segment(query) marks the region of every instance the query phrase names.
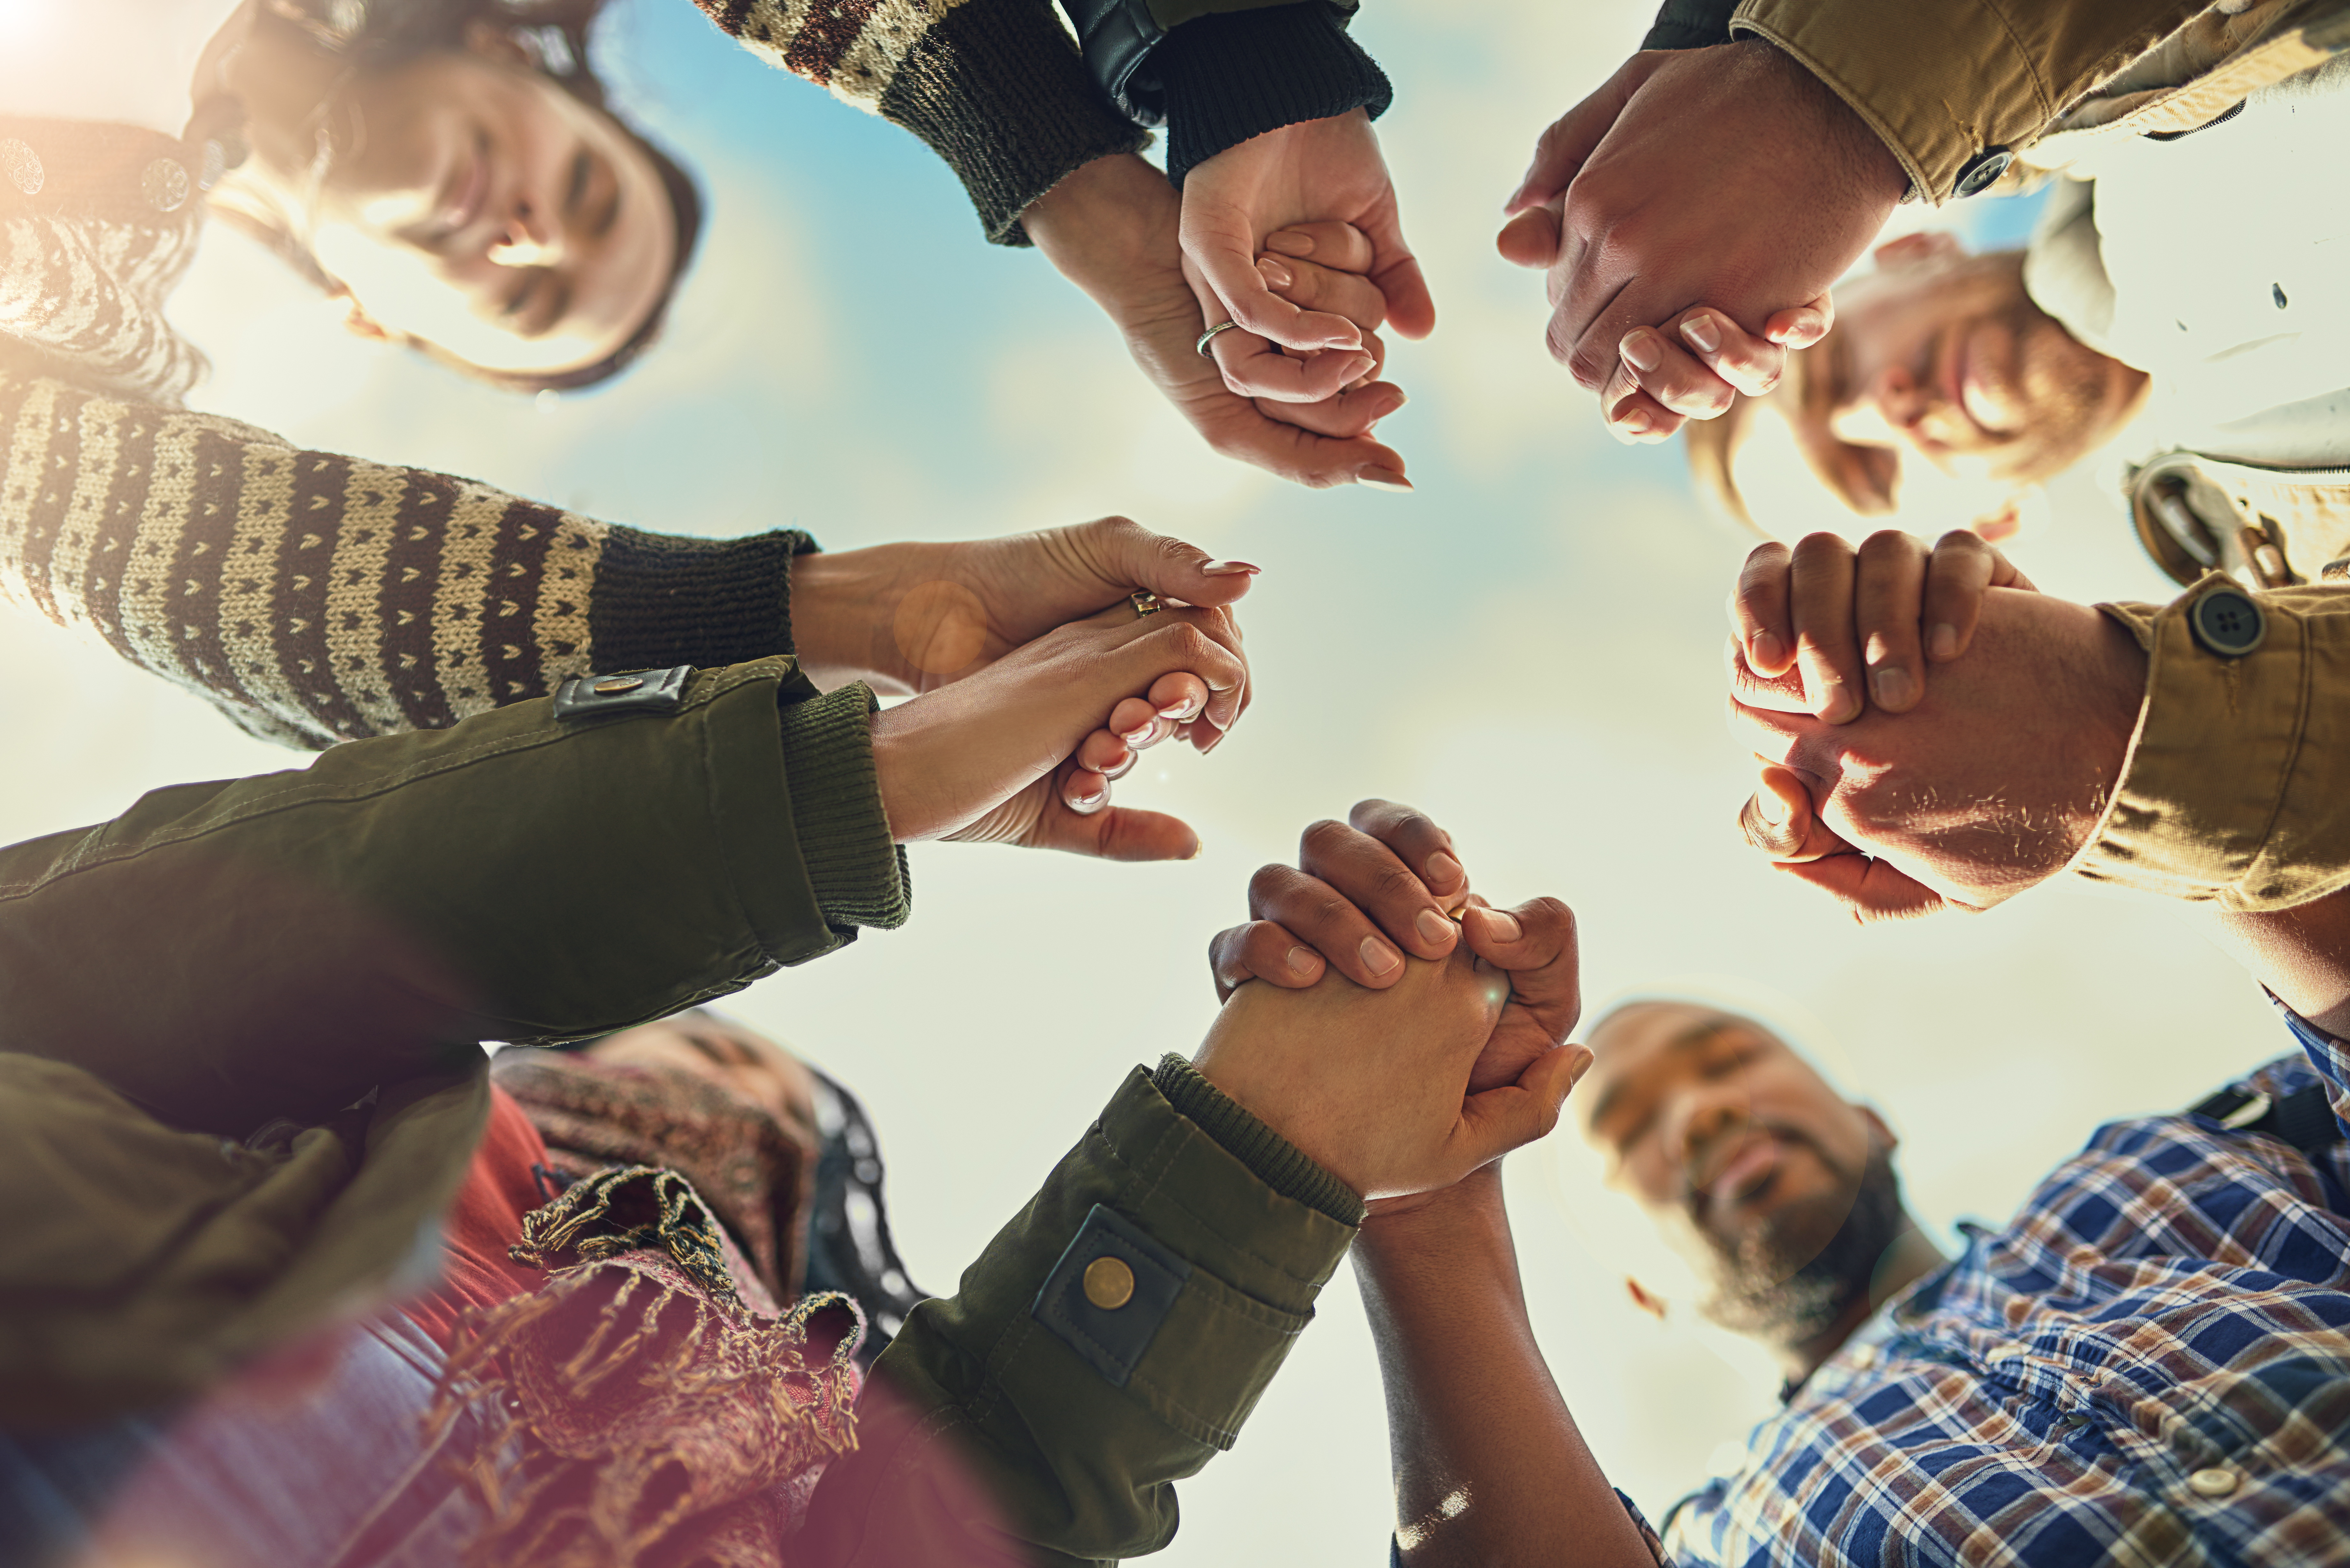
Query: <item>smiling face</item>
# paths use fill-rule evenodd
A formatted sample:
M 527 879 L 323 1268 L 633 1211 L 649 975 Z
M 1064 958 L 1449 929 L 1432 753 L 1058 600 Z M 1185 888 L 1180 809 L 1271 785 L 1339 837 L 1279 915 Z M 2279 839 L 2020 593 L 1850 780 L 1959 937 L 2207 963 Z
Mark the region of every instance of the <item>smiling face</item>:
M 1782 1343 L 1802 1338 L 1862 1290 L 1901 1221 L 1889 1161 L 1893 1137 L 1873 1112 L 1846 1101 L 1783 1042 L 1752 1021 L 1693 1003 L 1650 1002 L 1622 1007 L 1600 1021 L 1589 1037 L 1596 1059 L 1577 1091 L 1586 1137 L 1607 1155 L 1610 1182 L 1627 1190 L 1712 1282 L 1707 1314 L 1730 1326 Z
M 2054 475 L 2102 444 L 2133 411 L 2147 381 L 2142 373 L 2082 345 L 2032 301 L 2023 287 L 2020 251 L 1970 256 L 1946 234 L 1908 235 L 1877 250 L 1876 269 L 1836 289 L 1836 325 L 1820 344 L 1792 355 L 1781 385 L 1766 398 L 1747 400 L 1696 441 L 1739 447 L 1751 441 L 1792 444 L 1801 462 L 1776 465 L 1777 481 L 1741 473 L 1735 489 L 1785 483 L 1801 472 L 1859 516 L 1887 515 L 1899 505 L 1905 476 L 1915 479 L 1919 468 L 2012 492 Z M 1750 510 L 1778 512 L 1780 497 L 1741 497 Z
M 483 369 L 526 379 L 598 365 L 630 341 L 663 302 L 678 263 L 678 214 L 654 158 L 611 118 L 528 66 L 504 36 L 483 30 L 470 47 L 437 49 L 394 67 L 317 78 L 318 64 L 276 31 L 264 30 L 236 63 L 249 76 L 275 73 L 267 88 L 245 92 L 257 154 L 246 175 L 214 198 L 238 203 L 240 185 L 285 214 L 322 270 L 349 295 L 355 326 L 381 335 L 414 339 Z M 317 178 L 315 128 L 322 128 L 331 152 Z

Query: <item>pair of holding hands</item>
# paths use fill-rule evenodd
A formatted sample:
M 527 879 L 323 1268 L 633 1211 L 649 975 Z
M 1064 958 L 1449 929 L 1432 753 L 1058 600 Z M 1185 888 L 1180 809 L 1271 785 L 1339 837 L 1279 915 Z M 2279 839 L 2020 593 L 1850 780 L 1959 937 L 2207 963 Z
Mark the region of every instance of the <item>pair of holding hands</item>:
M 1198 852 L 1199 840 L 1187 825 L 1169 815 L 1112 806 L 1110 790 L 1149 748 L 1173 739 L 1212 751 L 1249 706 L 1249 670 L 1233 609 L 1258 570 L 1245 562 L 1216 561 L 1194 546 L 1112 517 L 1072 527 L 962 544 L 901 544 L 800 557 L 792 569 L 791 612 L 800 664 L 820 687 L 863 680 L 878 691 L 912 699 L 872 716 L 872 750 L 881 803 L 895 839 L 1006 843 L 1123 860 L 1184 859 Z M 1166 607 L 1144 616 L 1129 597 L 1139 587 L 1159 597 Z
M 1731 725 L 1761 763 L 1757 790 L 1740 816 L 1744 836 L 1784 870 L 1835 897 L 1861 922 L 1991 906 L 2057 874 L 2089 840 L 2121 775 L 2145 695 L 2147 660 L 2133 635 L 2093 607 L 2043 596 L 1992 547 L 1962 530 L 1932 545 L 1888 530 L 1855 547 L 1831 534 L 1755 548 L 1731 598 Z

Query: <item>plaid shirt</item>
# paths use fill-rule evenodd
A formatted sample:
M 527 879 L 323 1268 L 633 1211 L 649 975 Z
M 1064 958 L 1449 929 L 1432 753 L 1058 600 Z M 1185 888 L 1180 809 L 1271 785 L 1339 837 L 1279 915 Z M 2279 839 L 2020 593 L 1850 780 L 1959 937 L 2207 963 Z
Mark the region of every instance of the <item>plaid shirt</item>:
M 2314 1160 L 2273 1137 L 2227 1131 L 2209 1117 L 2172 1114 L 2109 1124 L 2049 1177 L 2002 1230 L 1968 1226 L 1964 1253 L 1889 1303 L 1751 1436 L 1743 1469 L 1682 1501 L 1667 1521 L 1659 1561 L 1683 1565 L 1960 1563 L 1970 1564 L 2305 1564 L 2350 1561 L 2350 1147 L 2336 1142 Z M 2350 1047 L 2288 1018 L 2307 1055 L 2271 1062 L 2245 1082 L 2277 1097 L 2324 1079 L 2338 1121 L 2350 1110 Z

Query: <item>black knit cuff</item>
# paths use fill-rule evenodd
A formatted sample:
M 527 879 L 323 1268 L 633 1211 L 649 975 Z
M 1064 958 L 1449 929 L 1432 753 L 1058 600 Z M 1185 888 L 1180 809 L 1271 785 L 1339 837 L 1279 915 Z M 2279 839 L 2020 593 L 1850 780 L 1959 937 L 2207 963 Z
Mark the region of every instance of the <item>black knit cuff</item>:
M 860 682 L 782 707 L 780 716 L 785 776 L 800 855 L 827 926 L 891 929 L 903 925 L 910 915 L 910 873 L 902 850 L 896 845 L 881 803 L 871 744 L 870 716 L 876 706 L 871 691 Z
M 614 525 L 602 541 L 587 612 L 596 669 L 602 671 L 667 668 L 680 664 L 714 670 L 793 651 L 789 613 L 790 564 L 795 557 L 818 548 L 804 532 L 780 531 L 733 540 L 711 540 L 655 535 Z
M 1185 1057 L 1169 1053 L 1152 1076 L 1153 1085 L 1178 1112 L 1201 1128 L 1275 1192 L 1349 1226 L 1360 1226 L 1367 1211 L 1360 1196 L 1201 1075 Z
M 966 0 L 929 28 L 894 76 L 879 106 L 883 117 L 913 131 L 944 159 L 964 183 L 991 242 L 1018 246 L 1030 244 L 1018 220 L 1025 208 L 1080 166 L 1111 154 L 1140 151 L 1150 136 L 1111 108 L 1095 89 L 1071 37 L 1050 5 L 1033 0 Z
M 1374 119 L 1386 110 L 1394 96 L 1388 78 L 1347 32 L 1344 14 L 1325 0 L 1201 16 L 1174 28 L 1152 52 L 1149 64 L 1161 85 L 1168 122 L 1169 176 L 1179 187 L 1191 168 L 1232 146 L 1282 127 L 1367 108 Z
M 1690 49 L 1731 42 L 1730 25 L 1740 0 L 1666 0 L 1641 45 L 1642 49 Z

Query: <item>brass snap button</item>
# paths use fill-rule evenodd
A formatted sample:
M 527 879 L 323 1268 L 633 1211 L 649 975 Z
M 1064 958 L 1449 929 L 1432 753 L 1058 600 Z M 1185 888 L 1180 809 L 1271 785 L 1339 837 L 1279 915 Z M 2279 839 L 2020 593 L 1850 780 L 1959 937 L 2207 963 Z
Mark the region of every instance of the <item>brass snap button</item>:
M 2240 1485 L 2240 1477 L 2230 1469 L 2214 1467 L 2196 1470 L 2188 1479 L 2188 1485 L 2195 1493 L 2207 1498 L 2221 1498 L 2231 1494 Z
M 645 684 L 639 677 L 604 677 L 594 683 L 592 690 L 597 695 L 616 695 L 638 690 Z
M 12 138 L 0 140 L 0 169 L 24 195 L 30 196 L 39 193 L 45 180 L 45 171 L 41 161 L 29 145 L 21 140 Z
M 1105 1255 L 1087 1265 L 1083 1277 L 1083 1288 L 1087 1300 L 1098 1309 L 1113 1311 L 1125 1305 L 1134 1295 L 1135 1279 L 1131 1269 L 1123 1260 Z

